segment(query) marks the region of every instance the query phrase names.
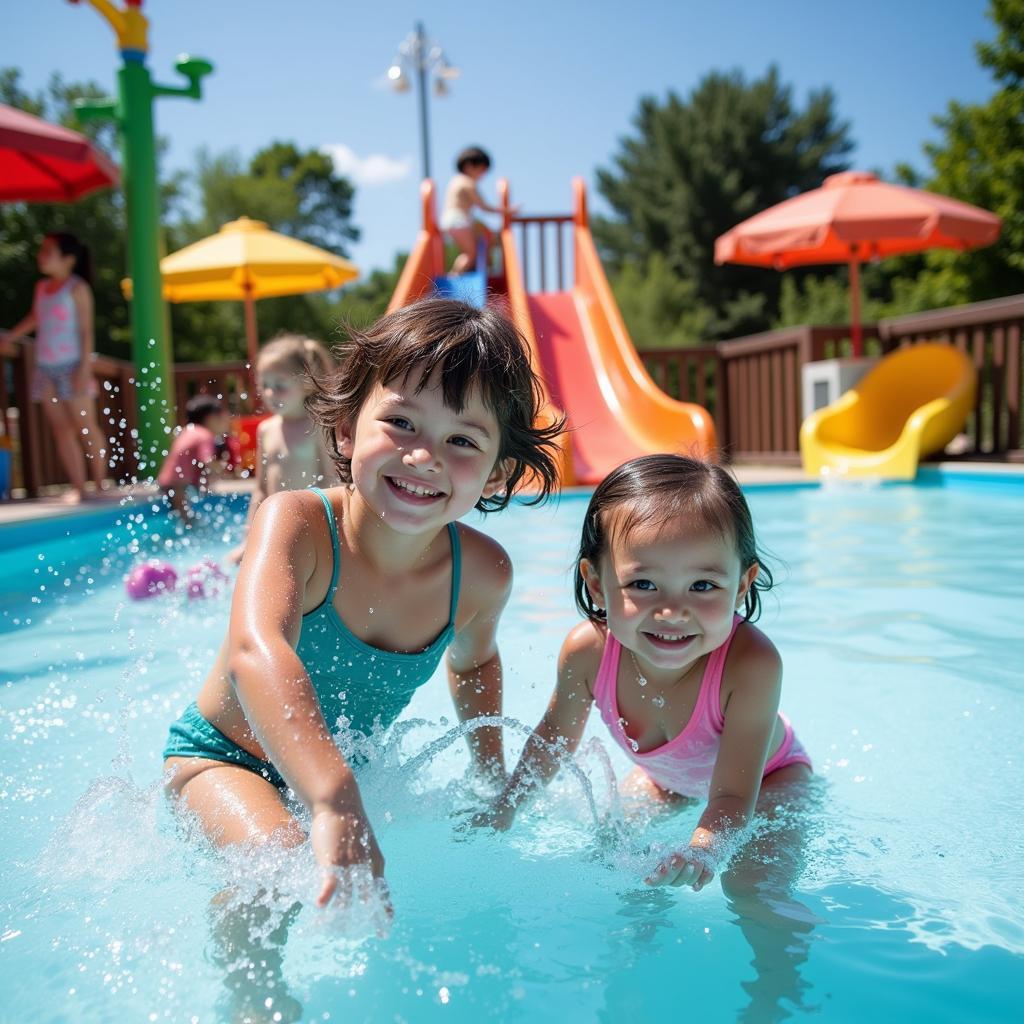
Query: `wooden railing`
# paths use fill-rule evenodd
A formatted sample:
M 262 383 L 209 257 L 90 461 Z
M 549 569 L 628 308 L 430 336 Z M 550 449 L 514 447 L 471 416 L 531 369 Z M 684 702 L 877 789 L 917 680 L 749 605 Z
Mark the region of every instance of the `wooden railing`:
M 31 401 L 31 382 L 34 363 L 34 345 L 30 342 L 7 342 L 0 350 L 0 423 L 12 453 L 12 488 L 34 497 L 44 486 L 67 483 L 68 479 L 57 453 L 40 403 Z M 134 367 L 126 361 L 100 355 L 94 358 L 92 366 L 97 388 L 96 406 L 98 422 L 108 448 L 107 478 L 122 482 L 130 481 L 138 472 L 136 440 L 137 432 Z
M 532 215 L 511 217 L 511 226 L 516 235 L 516 247 L 521 259 L 523 280 L 528 293 L 564 291 L 572 287 L 574 272 L 572 265 L 573 242 L 571 233 L 573 222 L 572 215 Z
M 802 369 L 805 363 L 849 354 L 849 327 L 802 326 L 719 342 L 715 347 L 642 350 L 640 354 L 660 387 L 677 399 L 700 402 L 712 413 L 727 458 L 798 463 L 802 399 Z M 979 387 L 975 407 L 965 427 L 966 454 L 1024 461 L 1024 433 L 1021 412 L 1024 396 L 1024 295 L 882 320 L 864 327 L 866 355 L 880 355 L 902 346 L 929 341 L 952 344 L 971 354 L 978 372 Z M 719 370 L 708 369 L 717 360 Z M 709 379 L 719 383 L 709 388 Z
M 721 440 L 727 432 L 729 402 L 722 361 L 715 346 L 696 346 L 683 349 L 660 349 L 641 351 L 639 355 L 652 379 L 660 389 L 677 400 L 695 403 L 708 410 L 714 423 L 716 436 Z
M 1024 457 L 1024 440 L 1021 418 L 1024 353 L 1022 330 L 1024 326 L 1024 294 L 975 304 L 884 320 L 879 323 L 878 331 L 887 349 L 931 340 L 952 344 L 971 355 L 978 374 L 978 387 L 975 407 L 968 422 L 969 454 L 1007 457 L 1015 460 Z
M 258 404 L 257 397 L 251 394 L 250 377 L 247 363 L 243 361 L 234 361 L 219 363 L 176 363 L 174 370 L 175 400 L 179 421 L 183 421 L 185 407 L 188 400 L 198 393 L 210 394 L 223 401 L 232 415 L 245 415 L 254 412 Z
M 722 342 L 716 346 L 723 368 L 728 399 L 727 426 L 720 436 L 723 447 L 731 457 L 775 461 L 797 461 L 802 404 L 802 368 L 805 363 L 832 357 L 840 353 L 849 331 L 844 327 L 799 326 Z M 873 333 L 871 327 L 865 327 L 865 336 Z
M 38 496 L 46 487 L 68 483 L 68 477 L 59 459 L 40 405 L 30 400 L 33 363 L 33 346 L 31 342 L 17 342 L 0 346 L 0 435 L 6 438 L 12 453 L 12 491 L 31 497 Z M 110 451 L 106 477 L 121 483 L 130 481 L 138 474 L 136 401 L 134 366 L 125 361 L 99 354 L 92 363 L 97 389 L 96 409 L 98 421 Z M 258 403 L 249 392 L 247 363 L 237 361 L 217 364 L 178 364 L 175 368 L 174 394 L 179 420 L 183 422 L 185 403 L 194 395 L 202 392 L 212 394 L 223 400 L 234 416 L 254 412 Z
M 800 326 L 693 348 L 641 350 L 640 355 L 658 387 L 674 398 L 699 403 L 711 412 L 723 452 L 728 459 L 797 462 L 801 408 L 801 373 L 804 363 L 847 353 L 848 328 Z M 971 354 L 979 375 L 978 399 L 966 427 L 968 455 L 1024 461 L 1024 424 L 1021 416 L 1024 386 L 1024 295 L 885 320 L 865 328 L 866 352 L 877 354 L 905 345 L 936 341 L 955 345 Z M 32 345 L 7 343 L 0 345 L 0 429 L 13 450 L 13 488 L 32 497 L 47 486 L 67 482 L 38 404 L 30 401 Z M 112 452 L 109 476 L 121 482 L 137 474 L 134 369 L 128 362 L 100 355 L 92 364 L 99 391 L 96 411 Z M 175 369 L 175 398 L 180 418 L 188 399 L 201 391 L 220 397 L 234 415 L 252 413 L 258 404 L 249 392 L 246 365 L 240 361 L 215 364 L 179 364 Z M 517 219 L 521 231 L 546 232 L 533 266 L 542 286 L 562 287 L 573 278 L 564 264 L 570 245 L 555 245 L 553 230 L 562 231 L 565 217 Z

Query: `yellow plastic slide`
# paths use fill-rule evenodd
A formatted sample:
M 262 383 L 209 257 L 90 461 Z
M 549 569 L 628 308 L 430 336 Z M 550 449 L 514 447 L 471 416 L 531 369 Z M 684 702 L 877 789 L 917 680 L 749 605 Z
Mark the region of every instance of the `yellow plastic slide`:
M 801 455 L 806 473 L 815 476 L 875 477 L 893 479 L 914 479 L 920 458 L 940 450 L 960 432 L 976 398 L 976 372 L 968 356 L 953 345 L 929 343 L 904 347 L 883 358 L 855 387 L 841 396 L 836 402 L 811 414 L 802 424 L 800 436 Z

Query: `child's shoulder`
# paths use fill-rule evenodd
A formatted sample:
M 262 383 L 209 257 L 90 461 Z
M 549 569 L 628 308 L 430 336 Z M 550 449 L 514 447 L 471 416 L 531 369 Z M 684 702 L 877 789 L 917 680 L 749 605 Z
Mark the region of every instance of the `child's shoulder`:
M 749 683 L 762 686 L 766 680 L 781 681 L 782 667 L 782 658 L 773 642 L 758 628 L 750 622 L 742 622 L 737 628 L 729 648 L 725 668 L 725 675 L 730 689 Z
M 602 659 L 607 641 L 607 626 L 587 619 L 572 628 L 563 642 L 559 657 L 559 664 L 562 669 L 569 668 L 586 673 L 589 678 L 593 678 Z
M 270 530 L 286 542 L 294 541 L 311 542 L 318 548 L 323 542 L 330 549 L 330 529 L 323 501 L 312 488 L 281 490 L 268 495 L 259 505 L 254 522 L 254 529 L 259 524 L 262 530 Z M 326 492 L 336 520 L 341 517 L 341 502 Z
M 459 537 L 464 579 L 492 590 L 499 589 L 503 592 L 510 591 L 513 573 L 511 560 L 503 546 L 491 537 L 461 522 L 455 524 Z

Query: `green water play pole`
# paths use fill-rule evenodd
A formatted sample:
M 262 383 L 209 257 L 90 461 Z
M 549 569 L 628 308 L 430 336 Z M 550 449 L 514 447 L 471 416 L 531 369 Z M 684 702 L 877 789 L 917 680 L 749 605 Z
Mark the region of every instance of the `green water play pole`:
M 184 56 L 176 61 L 176 69 L 188 79 L 187 87 L 164 86 L 153 82 L 145 62 L 148 49 L 148 21 L 141 11 L 142 0 L 126 0 L 123 9 L 108 0 L 85 0 L 113 27 L 123 63 L 118 72 L 118 98 L 76 103 L 79 120 L 113 119 L 118 127 L 122 145 L 122 173 L 128 231 L 128 269 L 132 284 L 131 309 L 132 347 L 138 408 L 140 476 L 153 476 L 167 448 L 173 425 L 173 373 L 159 265 L 162 248 L 153 110 L 153 99 L 158 96 L 201 97 L 201 78 L 214 69 L 206 60 Z

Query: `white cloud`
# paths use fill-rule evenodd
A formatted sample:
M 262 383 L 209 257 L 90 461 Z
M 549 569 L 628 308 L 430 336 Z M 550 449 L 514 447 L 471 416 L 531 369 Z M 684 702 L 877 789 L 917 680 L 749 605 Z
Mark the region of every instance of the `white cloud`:
M 332 144 L 322 147 L 322 151 L 331 157 L 337 172 L 350 178 L 358 185 L 370 187 L 387 184 L 407 178 L 411 174 L 412 162 L 409 157 L 395 158 L 382 154 L 370 154 L 364 157 L 360 156 L 347 146 L 342 144 Z

